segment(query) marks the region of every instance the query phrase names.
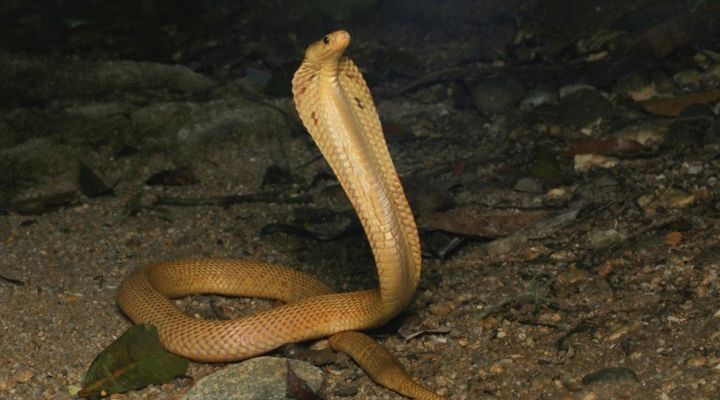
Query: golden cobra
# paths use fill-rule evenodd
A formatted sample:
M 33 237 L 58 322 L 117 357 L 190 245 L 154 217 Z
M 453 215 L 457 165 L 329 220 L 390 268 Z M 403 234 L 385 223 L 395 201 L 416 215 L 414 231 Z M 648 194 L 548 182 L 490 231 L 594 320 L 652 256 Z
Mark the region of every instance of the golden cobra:
M 195 360 L 212 362 L 244 359 L 270 351 L 284 344 L 329 336 L 332 348 L 350 354 L 375 381 L 406 396 L 421 399 L 440 399 L 444 398 L 413 381 L 393 356 L 366 335 L 355 331 L 382 325 L 407 306 L 416 290 L 421 270 L 421 255 L 416 225 L 391 159 L 370 92 L 358 68 L 343 53 L 350 42 L 349 33 L 337 30 L 309 46 L 292 82 L 295 104 L 301 119 L 338 178 L 356 210 L 371 246 L 378 272 L 379 288 L 347 293 L 337 293 L 315 278 L 289 268 L 249 260 L 189 259 L 144 266 L 127 277 L 119 287 L 119 302 L 124 312 L 136 323 L 149 323 L 157 326 L 162 344 L 169 350 Z M 281 299 L 286 304 L 251 316 L 232 320 L 201 320 L 189 317 L 167 299 L 201 293 Z

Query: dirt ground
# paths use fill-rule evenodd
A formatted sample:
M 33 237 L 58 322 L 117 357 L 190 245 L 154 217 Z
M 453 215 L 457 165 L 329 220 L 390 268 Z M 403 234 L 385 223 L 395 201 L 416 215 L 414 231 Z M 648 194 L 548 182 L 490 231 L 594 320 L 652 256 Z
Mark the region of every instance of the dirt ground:
M 642 12 L 665 16 L 640 29 L 614 26 L 615 32 L 624 32 L 622 52 L 601 21 L 581 33 L 546 31 L 559 14 L 547 14 L 546 24 L 513 21 L 510 15 L 527 15 L 528 2 L 487 3 L 483 12 L 463 13 L 464 2 L 428 2 L 428 9 L 413 10 L 412 21 L 393 27 L 371 17 L 379 9 L 402 14 L 405 1 L 392 6 L 356 1 L 317 19 L 289 20 L 289 28 L 305 24 L 313 29 L 282 29 L 284 18 L 255 3 L 201 10 L 199 21 L 187 22 L 187 14 L 167 15 L 155 9 L 140 18 L 102 16 L 92 20 L 92 6 L 79 15 L 71 7 L 43 12 L 10 2 L 0 13 L 7 21 L 0 70 L 15 83 L 3 83 L 0 165 L 4 169 L 0 217 L 0 399 L 72 399 L 94 357 L 131 325 L 116 304 L 117 286 L 128 273 L 146 263 L 186 257 L 252 258 L 292 266 L 320 277 L 339 291 L 372 287 L 376 281 L 371 253 L 349 205 L 309 137 L 296 127 L 287 82 L 306 42 L 334 26 L 346 26 L 354 38 L 350 54 L 362 68 L 375 95 L 393 157 L 420 227 L 424 257 L 422 281 L 409 310 L 373 333 L 418 380 L 453 399 L 720 399 L 720 121 L 718 117 L 720 49 L 706 41 L 715 31 L 679 43 L 653 30 L 666 23 L 684 29 L 699 12 L 669 12 L 664 2 L 607 12 L 609 21 L 645 21 Z M 339 355 L 326 365 L 325 399 L 401 399 L 373 382 L 352 362 Z M 191 313 L 230 317 L 271 307 L 270 302 L 199 296 L 180 302 Z M 176 399 L 193 381 L 186 378 L 112 397 L 118 399 Z M 65 18 L 51 44 L 32 35 L 54 11 Z M 196 200 L 251 193 L 270 193 L 257 201 L 218 205 Z M 88 191 L 88 177 L 78 179 L 79 160 L 113 190 L 102 193 Z M 188 376 L 201 377 L 222 366 L 192 363 Z M 167 80 L 155 84 L 153 68 L 177 64 L 188 70 L 161 70 Z M 117 72 L 107 90 L 93 72 L 102 69 Z M 452 28 L 430 24 L 432 14 L 446 12 Z M 605 44 L 583 53 L 581 37 Z M 164 170 L 174 171 L 157 185 L 147 180 Z M 191 200 L 191 206 L 168 205 L 169 198 Z M 129 67 L 101 63 L 129 59 Z M 33 46 L 10 43 L 23 36 Z M 656 51 L 633 53 L 642 44 Z M 276 356 L 303 351 L 278 349 Z M 134 38 L 138 25 L 147 36 Z M 524 59 L 531 52 L 542 59 Z

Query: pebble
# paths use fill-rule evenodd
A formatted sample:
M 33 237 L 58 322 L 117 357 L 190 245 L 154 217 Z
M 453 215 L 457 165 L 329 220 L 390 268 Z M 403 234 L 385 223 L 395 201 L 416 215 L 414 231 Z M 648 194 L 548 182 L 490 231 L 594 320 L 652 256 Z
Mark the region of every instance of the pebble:
M 442 303 L 434 304 L 430 306 L 430 311 L 434 316 L 444 317 L 450 314 L 456 306 L 451 302 L 444 302 Z
M 535 108 L 544 104 L 556 104 L 558 101 L 558 94 L 553 90 L 549 88 L 545 87 L 538 87 L 529 91 L 525 96 L 520 103 L 521 109 L 526 110 L 530 109 Z
M 580 172 L 588 171 L 594 167 L 604 168 L 604 169 L 616 167 L 619 163 L 618 159 L 611 157 L 598 154 L 580 154 L 574 156 L 574 170 Z
M 354 386 L 344 385 L 339 387 L 338 387 L 334 390 L 334 394 L 340 397 L 345 397 L 354 396 L 358 394 L 359 390 L 357 386 Z
M 606 230 L 595 230 L 589 233 L 589 240 L 591 244 L 594 248 L 606 248 L 615 244 L 621 243 L 626 240 L 626 235 L 614 229 L 610 229 Z
M 510 108 L 521 100 L 524 94 L 524 89 L 521 83 L 513 80 L 501 80 L 493 79 L 491 80 L 484 80 L 477 82 L 472 86 L 471 93 L 474 105 L 480 113 L 487 115 L 494 115 L 502 112 Z
M 565 284 L 575 284 L 586 280 L 588 275 L 586 271 L 577 268 L 573 262 L 568 268 L 561 272 L 558 276 L 558 282 Z
M 708 361 L 706 357 L 698 356 L 700 357 L 694 357 L 687 360 L 687 365 L 690 367 L 699 367 L 707 365 Z
M 665 244 L 671 247 L 675 247 L 679 245 L 682 241 L 683 237 L 682 233 L 676 231 L 668 233 L 665 237 Z
M 16 374 L 13 379 L 17 382 L 20 383 L 26 383 L 32 379 L 33 375 L 34 375 L 32 371 L 28 370 L 24 370 Z

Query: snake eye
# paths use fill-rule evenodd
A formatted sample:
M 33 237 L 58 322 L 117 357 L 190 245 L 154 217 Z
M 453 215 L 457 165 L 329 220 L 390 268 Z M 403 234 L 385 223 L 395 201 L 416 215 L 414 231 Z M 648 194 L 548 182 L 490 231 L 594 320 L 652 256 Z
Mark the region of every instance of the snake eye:
M 328 36 L 324 36 L 322 40 L 323 44 L 327 45 L 328 43 L 329 45 L 330 40 Z

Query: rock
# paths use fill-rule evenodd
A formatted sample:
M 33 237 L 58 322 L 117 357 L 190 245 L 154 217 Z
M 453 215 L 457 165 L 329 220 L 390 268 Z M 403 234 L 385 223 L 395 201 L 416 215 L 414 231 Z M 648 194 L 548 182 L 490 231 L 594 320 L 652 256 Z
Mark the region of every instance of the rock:
M 577 90 L 572 90 L 561 88 L 560 111 L 560 120 L 572 126 L 579 127 L 584 127 L 603 119 L 607 119 L 611 113 L 611 105 L 609 100 L 598 91 L 592 88 L 581 88 Z M 562 93 L 566 93 L 563 97 Z
M 523 177 L 518 180 L 512 190 L 528 193 L 532 193 L 539 194 L 544 193 L 544 189 L 541 181 L 537 179 L 529 177 Z
M 558 96 L 556 91 L 548 87 L 542 86 L 538 86 L 527 93 L 520 103 L 521 109 L 525 110 L 529 110 L 540 106 L 546 104 L 556 104 L 558 101 Z
M 673 80 L 678 86 L 687 88 L 688 87 L 695 87 L 699 84 L 701 77 L 701 73 L 696 70 L 685 70 L 677 73 L 673 76 Z
M 646 121 L 630 125 L 614 132 L 612 136 L 634 141 L 648 147 L 651 147 L 665 142 L 669 124 L 664 121 Z
M 615 158 L 597 154 L 579 154 L 574 157 L 574 170 L 580 172 L 588 171 L 594 167 L 604 168 L 604 169 L 616 167 L 620 161 Z
M 642 196 L 637 199 L 637 204 L 647 212 L 653 212 L 657 209 L 680 209 L 688 207 L 695 203 L 697 198 L 695 194 L 686 192 L 677 188 L 671 187 L 652 194 L 647 194 Z
M 205 92 L 216 85 L 213 80 L 180 65 L 166 65 L 157 63 L 128 61 L 107 61 L 97 62 L 85 60 L 67 60 L 63 58 L 38 58 L 13 55 L 2 55 L 0 59 L 0 74 L 4 78 L 0 85 L 0 97 L 30 100 L 56 99 L 77 97 L 86 98 L 90 96 L 110 93 L 137 92 L 152 89 L 163 89 L 185 93 Z
M 629 74 L 619 79 L 613 88 L 613 92 L 623 97 L 628 97 L 635 101 L 642 101 L 651 98 L 655 93 L 655 89 L 652 83 L 647 82 L 644 78 L 637 74 L 633 73 L 634 74 Z
M 574 263 L 567 268 L 558 275 L 558 281 L 563 284 L 570 285 L 574 285 L 582 282 L 588 279 L 588 273 L 585 271 L 577 268 Z
M 542 146 L 538 146 L 533 149 L 532 160 L 528 168 L 527 172 L 530 177 L 540 180 L 546 187 L 553 187 L 568 183 L 570 180 L 570 176 L 566 171 L 563 164 L 559 158 L 559 154 L 549 148 Z
M 626 235 L 614 229 L 610 229 L 606 230 L 596 230 L 592 231 L 589 235 L 589 240 L 593 248 L 599 249 L 606 248 L 622 243 L 627 239 Z
M 13 124 L 5 124 L 0 119 L 0 202 L 16 197 L 18 192 L 30 183 L 67 176 L 75 178 L 78 162 L 86 151 L 85 144 L 94 145 L 105 143 L 135 144 L 148 149 L 165 148 L 179 164 L 189 164 L 197 161 L 198 150 L 206 146 L 227 148 L 254 149 L 266 160 L 284 166 L 293 143 L 298 140 L 292 136 L 285 116 L 275 109 L 250 101 L 236 98 L 226 100 L 222 99 L 203 102 L 157 102 L 138 109 L 127 108 L 125 116 L 106 115 L 104 111 L 84 113 L 76 111 L 83 108 L 81 104 L 65 113 L 60 112 L 43 122 L 43 126 L 52 126 L 56 135 L 44 137 L 25 137 L 22 132 L 11 127 L 15 122 L 30 121 L 37 125 L 39 118 L 34 117 L 35 113 L 23 112 L 13 113 Z M 132 131 L 136 132 L 134 136 L 124 134 Z M 103 174 L 105 170 L 101 168 L 96 172 Z M 56 180 L 52 182 L 55 187 L 59 186 Z M 1 138 L 17 138 L 6 141 Z
M 475 106 L 481 114 L 490 115 L 494 115 L 502 112 L 512 107 L 522 99 L 524 94 L 524 89 L 521 83 L 511 80 L 484 80 L 475 83 L 472 87 L 471 93 Z
M 229 366 L 201 379 L 183 396 L 180 400 L 202 400 L 206 399 L 223 400 L 286 400 L 288 363 L 298 377 L 307 384 L 310 389 L 318 395 L 324 385 L 324 376 L 321 370 L 304 361 L 265 356 L 252 359 Z

